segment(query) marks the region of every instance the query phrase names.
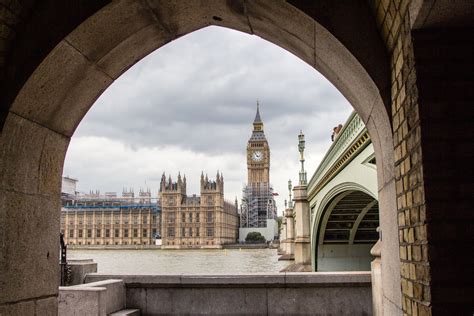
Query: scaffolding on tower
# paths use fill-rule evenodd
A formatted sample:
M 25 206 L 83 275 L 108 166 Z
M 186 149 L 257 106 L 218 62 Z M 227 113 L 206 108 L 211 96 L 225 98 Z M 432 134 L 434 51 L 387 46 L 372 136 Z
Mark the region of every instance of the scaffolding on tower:
M 267 219 L 276 219 L 277 215 L 277 210 L 272 186 L 266 183 L 254 183 L 244 186 L 241 206 L 240 223 L 240 228 L 255 228 L 260 227 L 264 228 L 267 227 Z

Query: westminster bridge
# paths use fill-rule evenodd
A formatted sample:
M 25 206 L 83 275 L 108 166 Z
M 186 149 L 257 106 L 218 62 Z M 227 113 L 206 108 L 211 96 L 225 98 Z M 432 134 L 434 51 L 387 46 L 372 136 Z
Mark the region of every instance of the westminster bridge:
M 352 270 L 369 271 L 372 258 L 370 250 L 378 239 L 379 213 L 377 197 L 377 185 L 376 162 L 374 149 L 367 130 L 359 116 L 354 111 L 336 137 L 308 184 L 308 199 L 311 216 L 311 254 L 313 271 L 348 271 Z

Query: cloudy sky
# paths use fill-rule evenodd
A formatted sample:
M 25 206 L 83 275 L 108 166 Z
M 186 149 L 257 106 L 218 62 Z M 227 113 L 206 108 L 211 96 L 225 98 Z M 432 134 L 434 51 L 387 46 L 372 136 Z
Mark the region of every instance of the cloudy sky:
M 277 193 L 278 213 L 282 213 L 284 200 L 287 196 L 287 181 L 291 178 L 296 184 L 299 169 L 297 135 L 301 129 L 306 136 L 306 163 L 309 179 L 332 142 L 330 138 L 332 128 L 346 120 L 352 110 L 348 102 L 322 75 L 290 53 L 258 37 L 218 27 L 208 27 L 185 36 L 159 49 L 142 60 L 123 75 L 99 98 L 75 132 L 69 147 L 64 168 L 64 174 L 78 179 L 78 190 L 84 192 L 94 189 L 121 192 L 124 187 L 132 187 L 137 191 L 148 186 L 156 197 L 161 174 L 165 172 L 175 177 L 179 171 L 188 177 L 188 194 L 199 193 L 199 177 L 202 170 L 213 178 L 218 170 L 224 173 L 226 199 L 240 198 L 242 187 L 246 180 L 246 145 L 250 136 L 258 98 L 265 127 L 265 133 L 271 149 L 271 181 Z

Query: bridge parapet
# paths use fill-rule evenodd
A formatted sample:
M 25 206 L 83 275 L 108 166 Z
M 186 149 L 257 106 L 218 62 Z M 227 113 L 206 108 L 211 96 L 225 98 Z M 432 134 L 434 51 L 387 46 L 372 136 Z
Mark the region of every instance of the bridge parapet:
M 328 182 L 345 166 L 351 161 L 354 156 L 372 142 L 371 141 L 366 128 L 362 120 L 354 110 L 351 114 L 332 144 L 317 169 L 309 181 L 308 188 L 309 199 L 315 196 L 321 189 Z

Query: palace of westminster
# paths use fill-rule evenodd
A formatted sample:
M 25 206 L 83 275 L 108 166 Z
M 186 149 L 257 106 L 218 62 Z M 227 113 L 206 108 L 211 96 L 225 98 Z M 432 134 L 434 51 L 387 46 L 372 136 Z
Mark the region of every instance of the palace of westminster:
M 247 160 L 248 182 L 244 188 L 240 212 L 237 201 L 229 203 L 224 197 L 224 179 L 221 172 L 212 180 L 202 173 L 200 181 L 200 196 L 194 195 L 188 196 L 186 190 L 187 182 L 186 177 L 179 174 L 176 181 L 162 174 L 158 196 L 153 198 L 149 189 L 140 191 L 137 198 L 132 190 L 124 189 L 120 198 L 114 191 L 101 195 L 98 191 L 87 194 L 76 194 L 76 180 L 68 177 L 63 178 L 61 222 L 61 231 L 67 244 L 77 246 L 119 246 L 160 245 L 165 249 L 196 248 L 220 248 L 223 244 L 235 243 L 239 240 L 244 240 L 249 231 L 260 231 L 269 241 L 278 235 L 276 220 L 276 206 L 269 180 L 270 158 L 270 150 L 263 131 L 263 123 L 260 117 L 258 102 L 257 111 L 253 126 L 253 131 L 247 145 Z

